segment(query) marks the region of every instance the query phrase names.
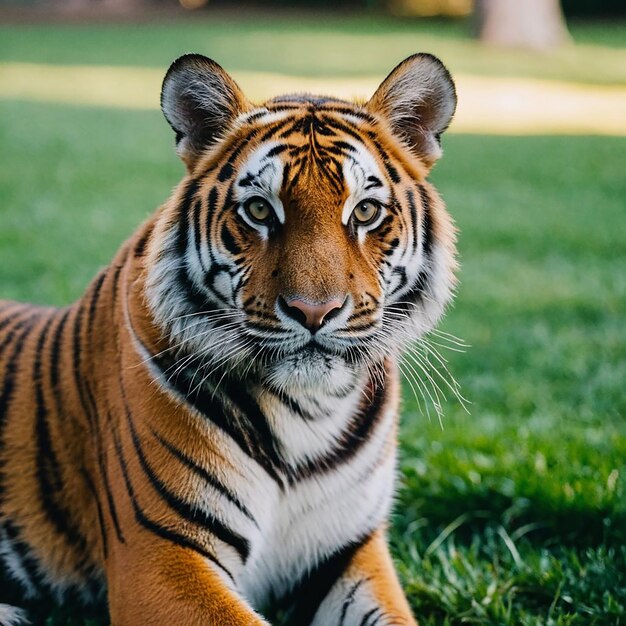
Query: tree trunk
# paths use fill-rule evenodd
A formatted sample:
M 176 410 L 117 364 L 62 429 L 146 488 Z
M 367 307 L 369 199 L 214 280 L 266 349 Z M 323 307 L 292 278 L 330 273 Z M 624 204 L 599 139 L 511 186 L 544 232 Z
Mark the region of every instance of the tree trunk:
M 478 35 L 481 41 L 489 44 L 538 50 L 544 50 L 556 47 L 568 41 L 569 37 L 560 5 L 559 0 L 476 0 L 476 14 L 478 29 Z

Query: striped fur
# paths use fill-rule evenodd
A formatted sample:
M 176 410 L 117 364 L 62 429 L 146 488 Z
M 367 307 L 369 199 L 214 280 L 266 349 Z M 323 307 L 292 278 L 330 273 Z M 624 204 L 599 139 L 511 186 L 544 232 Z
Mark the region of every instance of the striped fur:
M 231 78 L 216 63 L 192 54 L 175 62 L 165 79 L 162 104 L 189 172 L 170 198 L 134 235 L 73 306 L 58 310 L 0 301 L 0 558 L 6 578 L 21 591 L 24 601 L 80 599 L 87 607 L 107 598 L 112 624 L 268 625 L 266 616 L 281 612 L 296 626 L 367 626 L 415 623 L 394 573 L 383 534 L 393 495 L 399 387 L 396 359 L 403 346 L 433 328 L 452 296 L 455 266 L 454 227 L 427 175 L 439 151 L 439 138 L 454 110 L 454 87 L 444 67 L 433 57 L 418 54 L 397 67 L 367 105 L 305 95 L 279 97 L 260 106 L 250 105 Z M 339 303 L 316 333 L 305 324 L 292 302 L 320 304 L 331 300 Z M 258 222 L 248 208 L 255 197 L 272 207 L 267 220 Z M 355 211 L 365 201 L 377 207 L 371 223 L 356 222 Z M 0 619 L 16 624 L 19 614 L 0 604 Z

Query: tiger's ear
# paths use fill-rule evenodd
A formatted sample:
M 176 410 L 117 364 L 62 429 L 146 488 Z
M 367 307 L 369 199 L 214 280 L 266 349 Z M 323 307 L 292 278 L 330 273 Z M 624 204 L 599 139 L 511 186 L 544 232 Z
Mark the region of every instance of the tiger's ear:
M 455 86 L 449 72 L 439 59 L 429 54 L 421 53 L 410 56 L 397 66 L 386 78 L 366 105 L 368 110 L 385 118 L 390 125 L 393 132 L 407 143 L 430 169 L 441 155 L 440 136 L 447 128 L 454 114 L 457 102 Z
M 220 65 L 208 58 L 198 54 L 187 54 L 175 60 L 167 72 L 163 82 L 161 94 L 161 108 L 166 119 L 176 134 L 176 150 L 190 171 L 205 148 L 218 141 L 239 114 L 251 107 L 236 83 Z

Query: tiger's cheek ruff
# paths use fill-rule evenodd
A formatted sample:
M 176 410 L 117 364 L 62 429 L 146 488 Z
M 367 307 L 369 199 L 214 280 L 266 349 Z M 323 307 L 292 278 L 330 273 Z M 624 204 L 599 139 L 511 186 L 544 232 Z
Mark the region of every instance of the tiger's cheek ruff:
M 215 330 L 219 326 L 231 328 L 242 318 L 237 305 L 237 295 L 243 279 L 244 271 L 230 256 L 222 251 L 215 238 L 215 224 L 218 214 L 232 207 L 232 194 L 227 191 L 220 196 L 214 187 L 204 199 L 203 186 L 190 179 L 187 184 L 174 200 L 177 210 L 173 217 L 165 211 L 156 224 L 149 245 L 145 294 L 156 323 L 168 333 L 170 344 L 179 346 L 187 352 L 205 354 L 226 353 L 228 346 Z
M 403 310 L 409 321 L 411 330 L 407 337 L 408 341 L 418 339 L 434 328 L 453 299 L 456 282 L 455 274 L 458 266 L 456 259 L 455 240 L 455 230 L 451 220 L 443 208 L 440 198 L 430 184 L 423 182 L 410 187 L 406 193 L 408 207 L 412 212 L 416 209 L 417 219 L 413 220 L 414 228 L 409 238 L 414 242 L 406 248 L 412 252 L 401 259 L 394 273 L 402 278 L 388 297 L 389 304 L 396 310 Z

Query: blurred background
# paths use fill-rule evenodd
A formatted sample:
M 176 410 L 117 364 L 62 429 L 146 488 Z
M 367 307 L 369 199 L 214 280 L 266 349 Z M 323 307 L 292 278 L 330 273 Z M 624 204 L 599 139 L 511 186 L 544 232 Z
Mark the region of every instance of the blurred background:
M 449 66 L 458 84 L 459 110 L 443 141 L 444 156 L 432 175 L 460 229 L 461 270 L 458 297 L 430 348 L 406 358 L 405 370 L 419 374 L 422 389 L 405 384 L 398 501 L 390 532 L 396 561 L 411 602 L 424 625 L 626 625 L 626 399 L 626 4 L 621 0 L 365 0 L 242 3 L 220 0 L 0 0 L 0 297 L 63 305 L 80 295 L 90 279 L 145 217 L 164 201 L 184 172 L 173 151 L 173 136 L 158 109 L 160 82 L 171 60 L 190 50 L 211 56 L 232 73 L 253 100 L 296 89 L 350 97 L 367 97 L 398 62 L 417 50 L 435 53 Z M 77 607 L 43 608 L 49 624 L 82 624 Z M 469 414 L 455 397 L 455 378 L 469 403 Z

